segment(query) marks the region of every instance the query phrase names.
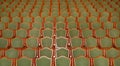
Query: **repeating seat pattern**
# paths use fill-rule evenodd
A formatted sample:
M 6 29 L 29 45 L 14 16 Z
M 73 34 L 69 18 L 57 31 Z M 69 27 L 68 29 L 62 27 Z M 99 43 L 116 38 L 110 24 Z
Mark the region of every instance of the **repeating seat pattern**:
M 0 66 L 120 66 L 120 0 L 0 0 Z

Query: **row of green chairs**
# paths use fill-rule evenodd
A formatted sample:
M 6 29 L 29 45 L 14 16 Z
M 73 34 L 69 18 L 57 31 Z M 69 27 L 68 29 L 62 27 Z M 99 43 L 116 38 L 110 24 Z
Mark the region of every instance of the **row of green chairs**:
M 96 39 L 92 37 L 90 37 L 86 38 L 86 40 L 85 47 L 92 48 L 97 47 L 98 46 L 97 39 Z M 103 37 L 105 38 L 101 38 L 100 42 L 100 46 L 103 48 L 108 48 L 112 47 L 112 39 L 111 38 Z M 82 39 L 77 37 L 71 39 L 72 48 L 75 48 L 83 46 L 82 45 Z M 63 37 L 59 38 L 57 40 L 57 46 L 60 47 L 66 47 L 67 45 L 67 39 Z M 119 45 L 119 39 L 118 37 L 115 41 L 115 47 L 119 48 L 120 43 Z
M 36 56 L 36 50 L 31 48 L 27 48 L 23 50 L 19 50 L 12 48 L 9 49 L 5 51 L 5 56 L 8 58 L 12 58 L 12 59 L 21 57 L 19 55 L 19 51 L 22 51 L 22 56 L 24 56 L 28 58 L 35 58 Z M 112 48 L 105 50 L 106 52 L 106 57 L 109 58 L 115 58 L 119 57 L 120 53 L 118 52 L 120 51 L 114 48 Z M 96 58 L 103 55 L 102 50 L 97 48 L 91 48 L 93 49 L 89 49 L 89 58 Z M 73 49 L 72 54 L 73 52 L 73 57 L 76 58 L 83 56 L 87 55 L 86 54 L 86 50 L 81 48 L 75 48 L 77 49 Z M 39 52 L 40 57 L 45 56 L 49 58 L 52 58 L 52 53 L 53 51 L 51 49 L 47 48 L 42 48 L 44 49 L 40 49 Z M 64 48 L 59 48 L 61 49 L 56 50 L 56 57 L 61 57 L 62 56 L 69 57 L 69 53 L 68 49 Z M 2 57 L 2 54 L 1 55 Z
M 92 58 L 96 58 L 103 55 L 102 52 L 103 51 L 97 48 L 93 48 L 89 50 L 89 57 Z M 109 48 L 111 49 L 106 50 L 106 57 L 109 58 L 115 58 L 119 56 L 119 50 L 118 50 L 114 48 Z M 73 49 L 73 55 L 76 59 L 77 58 L 81 56 L 85 56 L 85 50 L 81 48 L 75 48 L 77 49 Z
M 17 30 L 15 29 L 19 28 L 17 26 L 17 24 L 13 23 L 15 24 L 9 24 L 8 28 L 11 28 L 9 29 L 5 29 L 5 28 L 4 24 L 1 24 L 2 36 L 5 38 L 13 38 L 11 37 L 16 36 L 13 34 L 17 34 L 15 35 L 22 38 L 28 37 L 27 36 L 27 32 L 28 34 L 27 30 L 29 29 L 30 29 L 31 30 L 29 30 L 30 36 L 37 37 L 39 37 L 40 32 L 40 28 L 42 28 L 38 25 L 36 25 L 40 23 L 36 23 L 32 25 L 34 26 L 32 28 L 34 29 L 31 29 L 29 28 L 31 28 L 28 24 L 27 26 L 27 22 L 26 24 L 21 24 L 21 26 L 20 27 L 24 29 L 21 29 Z M 111 28 L 113 29 L 108 30 L 110 32 L 107 34 L 106 32 L 107 30 L 105 29 L 98 29 L 94 30 L 96 32 L 92 32 L 94 31 L 89 29 L 86 29 L 82 30 L 82 36 L 84 37 L 88 37 L 92 36 L 93 33 L 95 33 L 95 36 L 98 37 L 104 37 L 108 35 L 108 36 L 112 38 L 118 38 L 120 35 L 120 31 L 117 29 Z M 46 24 L 45 27 L 46 28 L 48 29 L 43 30 L 43 34 L 46 36 L 51 37 L 52 35 L 52 31 L 53 33 L 52 28 L 54 28 L 50 25 L 51 23 L 50 24 Z M 78 35 L 80 34 L 79 30 L 75 29 L 70 29 L 73 27 L 68 27 L 70 28 L 69 33 L 70 37 L 80 36 Z M 64 29 L 57 29 L 56 33 L 58 37 L 60 36 L 64 36 L 64 38 L 66 34 L 66 30 Z M 20 34 L 21 32 L 24 36 L 24 37 L 21 35 Z M 17 31 L 16 32 L 12 31 L 15 30 Z M 87 28 L 85 27 L 83 26 L 83 28 Z M 97 25 L 96 27 L 98 27 Z M 49 29 L 50 28 L 52 29 Z M 35 35 L 36 34 L 38 35 Z
M 74 6 L 74 4 L 71 4 L 71 2 L 69 0 L 68 3 L 70 2 L 69 6 L 70 4 L 70 6 Z M 45 2 L 48 4 L 45 4 L 45 6 L 49 4 L 49 2 Z M 33 5 L 31 3 L 33 2 L 31 2 L 28 4 Z M 78 2 L 76 2 L 80 4 L 82 3 Z M 60 3 L 63 4 L 63 2 Z M 105 6 L 106 8 L 107 6 L 108 5 Z M 88 1 L 87 3 L 89 3 Z M 66 5 L 65 3 L 64 5 Z M 106 2 L 105 1 L 105 3 L 106 3 Z M 114 3 L 114 2 L 113 1 L 113 3 Z M 104 5 L 105 5 L 105 4 L 104 3 Z M 109 7 L 110 6 L 108 6 L 108 7 Z
M 44 7 L 44 9 L 41 9 L 46 12 L 47 11 L 48 12 L 49 11 L 49 8 L 46 8 Z M 24 11 L 27 11 L 29 13 L 28 10 L 30 10 L 31 9 L 31 5 L 30 8 L 29 7 L 27 8 L 27 6 Z M 65 6 L 63 6 L 65 9 L 61 9 L 61 12 L 63 12 L 64 13 L 65 10 L 67 10 L 67 8 L 65 8 Z M 83 13 L 87 11 L 84 8 L 81 8 L 82 10 L 79 10 L 79 11 L 85 11 L 81 13 Z M 18 7 L 18 8 L 16 8 L 17 9 L 17 11 L 20 11 L 21 12 L 22 9 Z M 40 11 L 40 8 L 38 9 L 38 8 L 35 10 L 35 12 L 39 12 Z M 93 12 L 95 12 L 94 10 L 91 10 L 90 13 L 95 15 Z M 72 8 L 70 10 L 72 9 L 74 11 L 70 13 L 76 12 L 76 10 Z M 104 10 L 102 10 L 102 8 L 99 11 L 101 11 L 102 10 L 103 13 L 105 13 L 103 12 Z M 96 16 L 99 16 L 97 15 L 98 12 L 96 12 Z M 11 9 L 8 8 L 8 10 L 7 11 L 10 10 L 11 11 Z M 87 16 L 83 14 L 83 16 Z M 33 10 L 34 13 L 34 10 Z M 22 7 L 22 8 L 24 8 Z M 61 7 L 62 8 L 62 7 Z M 18 8 L 19 8 L 19 9 Z M 35 8 L 34 9 L 35 9 Z M 58 9 L 58 8 L 57 9 Z M 56 10 L 56 9 L 55 9 Z M 119 13 L 119 12 L 118 13 Z
M 94 61 L 92 62 L 94 65 L 95 66 L 109 66 L 109 59 L 106 58 L 101 56 L 102 57 L 94 58 Z M 50 59 L 46 57 L 42 56 L 44 57 L 40 57 L 39 59 L 36 59 L 36 66 L 51 66 L 52 62 L 52 59 Z M 85 66 L 89 66 L 90 64 L 90 59 L 82 56 L 80 57 L 75 59 L 74 62 L 75 60 L 74 65 L 76 66 L 80 66 L 78 65 Z M 56 63 L 55 61 L 56 66 L 70 66 L 70 64 L 71 60 L 69 58 L 65 57 L 60 57 L 56 58 Z M 32 66 L 32 62 L 31 64 L 32 60 L 25 57 L 21 58 L 16 61 L 17 66 Z M 11 66 L 12 64 L 12 60 L 6 58 L 2 58 L 1 60 L 0 58 L 0 64 L 4 66 Z M 114 62 L 114 66 L 119 66 L 120 60 L 120 58 L 117 58 L 113 60 Z
M 111 48 L 113 46 L 112 39 L 107 37 L 101 38 L 100 41 L 99 45 L 98 44 L 97 39 L 96 39 L 92 37 L 88 37 L 90 38 L 86 38 L 85 41 L 86 41 L 84 45 L 86 48 L 93 48 L 99 46 L 100 45 L 101 48 Z M 22 41 L 24 40 L 20 38 L 15 37 L 17 38 L 12 39 L 11 42 L 11 47 L 16 48 L 23 48 L 25 45 L 25 43 L 24 45 L 25 42 L 27 47 L 36 48 L 38 47 L 39 43 L 38 44 L 38 39 L 33 37 L 26 39 L 26 42 Z M 81 38 L 75 37 L 76 38 L 71 38 L 71 42 L 72 48 L 82 47 L 83 46 L 82 42 L 83 44 L 83 40 Z M 50 37 L 46 37 L 41 39 L 41 43 L 42 47 L 47 47 L 51 48 L 52 47 L 52 43 L 53 43 L 51 38 Z M 56 39 L 56 45 L 59 47 L 67 47 L 68 40 L 64 37 L 60 37 Z M 0 45 L 1 43 L 0 48 L 6 49 L 4 48 L 7 48 L 9 45 L 8 40 L 3 38 L 0 38 Z M 119 42 L 120 38 L 116 38 L 115 40 L 115 44 L 113 45 L 117 48 L 120 48 L 120 46 Z M 22 36 L 24 36 L 23 34 Z
M 112 22 L 119 22 L 120 21 L 119 16 L 114 16 L 114 15 L 111 17 L 109 17 L 109 14 L 105 15 L 103 13 L 101 14 L 105 16 L 98 17 L 100 18 L 93 16 L 88 17 L 88 18 L 84 16 L 78 17 L 78 21 L 81 22 L 87 22 L 86 20 L 88 20 L 88 22 L 93 22 L 98 22 L 98 20 L 101 22 L 109 22 L 107 21 Z M 4 15 L 9 15 L 5 12 L 2 13 L 4 14 L 0 14 L 5 16 L 3 17 L 1 17 L 1 22 L 7 23 L 5 22 L 10 22 L 10 20 L 11 18 L 7 16 Z M 27 16 L 29 15 L 29 14 L 25 12 L 25 15 L 23 12 L 24 16 L 23 22 L 32 22 L 32 17 Z M 22 19 L 19 17 L 18 18 L 19 14 L 14 14 L 13 13 L 14 17 L 12 17 L 12 21 L 15 22 L 21 22 Z M 40 14 L 35 13 L 30 15 L 35 16 L 37 17 L 34 17 L 34 21 L 36 22 L 37 21 L 41 22 L 42 20 L 42 18 L 38 16 L 40 16 Z M 67 22 L 75 22 L 76 20 L 76 18 L 72 16 L 70 16 L 66 18 L 67 20 Z M 56 21 L 59 22 L 59 21 L 64 22 L 65 20 L 64 16 L 60 16 L 56 18 Z M 49 17 L 45 17 L 45 21 L 48 21 L 53 22 L 55 18 L 53 17 L 47 16 Z M 42 13 L 41 15 L 48 16 L 46 14 Z M 55 11 L 55 13 L 56 13 L 56 12 Z M 64 15 L 65 15 L 65 14 L 64 13 Z
M 98 1 L 91 2 L 90 0 L 90 2 L 86 1 L 88 2 L 83 2 L 83 3 L 89 5 L 87 4 L 91 5 L 86 7 L 89 9 L 90 9 L 92 8 L 88 8 L 93 5 L 89 4 L 92 3 L 96 6 L 93 7 L 96 7 L 92 9 L 96 9 L 99 11 L 97 12 L 101 12 L 105 11 L 106 8 L 107 10 L 107 11 L 111 12 L 115 12 L 114 9 L 115 8 L 120 6 L 118 4 L 114 4 L 117 3 L 115 2 L 109 2 L 111 4 L 109 5 L 108 6 L 108 2 L 105 2 L 107 1 L 102 2 L 100 5 Z M 80 10 L 81 7 L 81 5 L 82 3 L 80 2 L 76 2 Z M 97 8 L 100 8 L 101 6 L 102 3 L 104 6 L 103 8 L 102 6 L 102 10 Z M 111 8 L 110 5 L 112 5 L 114 5 L 112 4 L 116 5 Z M 117 9 L 117 12 L 119 12 L 119 9 Z M 80 5 L 79 6 L 79 4 L 80 4 Z M 82 8 L 83 8 L 83 7 L 82 6 Z
M 119 30 L 115 29 L 111 29 L 111 31 L 110 29 L 108 35 L 110 38 L 118 38 L 120 35 L 120 34 Z M 96 30 L 95 31 L 95 36 L 101 38 L 99 37 L 103 37 L 107 36 L 106 34 L 106 30 L 100 29 Z M 74 29 L 71 29 L 70 31 L 69 29 L 69 33 L 70 37 L 80 36 L 78 35 L 80 34 L 78 30 Z M 86 31 L 88 30 L 83 30 L 82 34 L 85 38 L 86 37 L 92 36 L 93 32 L 93 31 L 90 30 Z M 101 33 L 101 31 L 102 31 L 102 32 Z
M 11 40 L 11 46 L 15 48 L 23 48 L 24 46 L 23 39 L 19 38 L 15 38 Z M 38 44 L 38 39 L 33 37 L 26 39 L 26 42 L 25 42 L 27 46 L 27 47 L 36 48 L 37 48 L 39 43 Z M 40 40 L 43 41 L 41 43 L 43 47 L 52 47 L 52 39 L 48 37 L 46 37 Z M 0 48 L 7 48 L 9 44 L 8 45 L 8 40 L 4 39 L 5 38 L 0 38 L 0 45 L 1 43 Z M 26 35 L 21 35 L 22 37 L 26 37 Z
M 22 29 L 27 30 L 31 29 L 32 30 L 31 28 L 38 30 L 41 30 L 39 29 L 43 27 L 42 26 L 41 23 L 33 23 L 32 22 L 32 27 L 30 26 L 31 24 L 29 23 L 21 23 L 21 24 L 14 22 L 10 23 L 9 22 L 8 26 L 7 26 L 3 23 L 0 23 L 0 30 L 5 30 L 5 28 L 8 27 L 8 29 L 13 30 Z M 18 25 L 19 25 L 19 26 L 18 27 Z

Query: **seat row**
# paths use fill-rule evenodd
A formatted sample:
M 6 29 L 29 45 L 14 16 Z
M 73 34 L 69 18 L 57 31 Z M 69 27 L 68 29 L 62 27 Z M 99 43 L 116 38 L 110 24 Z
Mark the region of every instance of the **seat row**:
M 24 57 L 31 58 L 36 58 L 37 56 L 40 57 L 45 56 L 49 58 L 52 58 L 53 54 L 53 50 L 48 48 L 43 48 L 38 50 L 30 48 L 20 49 L 11 48 L 4 51 L 4 50 L 2 50 L 0 51 L 1 55 L 0 53 L 0 57 L 4 57 L 3 53 L 4 55 L 3 51 L 5 52 L 5 57 L 13 59 L 16 58 L 20 58 L 24 56 Z M 103 49 L 94 48 L 90 49 L 87 49 L 88 50 L 86 51 L 86 49 L 81 48 L 75 48 L 77 49 L 72 49 L 72 54 L 74 58 L 78 58 L 82 56 L 86 56 L 86 52 L 88 52 L 89 52 L 89 56 L 86 57 L 90 58 L 96 58 L 102 56 L 104 56 L 103 51 Z M 118 58 L 120 55 L 120 51 L 118 49 L 114 48 L 109 48 L 111 49 L 106 49 L 105 52 L 105 57 L 110 58 Z M 56 53 L 56 58 L 63 56 L 68 57 L 69 57 L 69 50 L 65 48 L 59 48 L 61 49 L 57 49 L 55 53 Z
M 120 9 L 118 9 L 120 6 L 117 2 L 112 1 L 112 3 L 107 1 L 103 2 L 105 3 L 103 4 L 97 1 L 93 1 L 96 3 L 93 3 L 90 1 L 83 2 L 82 0 L 82 2 L 78 1 L 74 1 L 70 0 L 66 5 L 66 2 L 65 1 L 61 2 L 60 0 L 60 2 L 56 1 L 54 2 L 53 0 L 52 4 L 49 2 L 44 3 L 44 1 L 41 1 L 37 3 L 37 2 L 36 0 L 37 5 L 35 4 L 34 3 L 34 2 L 30 1 L 26 2 L 22 1 L 20 2 L 22 3 L 14 2 L 19 5 L 14 6 L 13 10 L 14 11 L 18 11 L 16 12 L 14 13 L 17 13 L 17 14 L 21 12 L 23 17 L 24 16 L 25 16 L 32 12 L 32 16 L 39 16 L 39 13 L 42 12 L 42 16 L 44 17 L 49 15 L 49 13 L 52 13 L 53 16 L 57 16 L 59 15 L 58 13 L 59 11 L 61 15 L 64 16 L 69 16 L 69 14 L 70 14 L 75 17 L 80 15 L 80 12 L 82 15 L 83 16 L 88 16 L 89 13 L 95 16 L 98 16 L 99 11 L 101 13 L 105 11 L 110 12 L 110 13 L 113 12 L 118 13 L 117 16 L 119 13 Z M 14 12 L 10 12 L 12 11 L 11 8 L 10 10 L 11 6 L 10 4 L 3 4 L 1 5 L 5 7 L 1 7 L 1 10 L 0 11 L 6 10 L 5 11 L 9 12 L 13 13 L 10 15 L 14 16 L 16 14 L 13 14 Z M 86 4 L 90 6 L 85 6 Z M 44 4 L 44 5 L 42 4 L 43 2 Z M 60 4 L 60 5 L 58 4 L 59 2 Z M 52 9 L 51 10 L 51 11 L 48 10 Z M 27 4 L 29 5 L 24 5 Z M 81 12 L 82 11 L 83 11 L 85 12 Z M 12 4 L 14 5 L 14 3 Z M 98 6 L 95 6 L 96 5 Z M 113 5 L 115 6 L 112 6 Z M 59 7 L 61 8 L 58 8 Z M 43 9 L 40 9 L 41 8 Z
M 74 60 L 75 61 L 74 65 L 77 66 L 81 65 L 82 66 L 90 66 L 92 62 L 94 66 L 102 66 L 100 65 L 105 66 L 109 66 L 110 62 L 109 64 L 110 60 L 108 58 L 102 57 L 94 58 L 93 60 L 95 61 L 91 62 L 90 63 L 90 59 L 82 56 L 83 57 L 80 57 Z M 36 66 L 51 66 L 52 62 L 52 59 L 50 59 L 46 57 L 42 56 L 44 57 L 42 57 L 38 59 L 36 59 L 36 61 L 34 62 L 36 62 Z M 56 66 L 70 66 L 71 60 L 69 58 L 65 57 L 58 57 L 60 58 L 56 58 L 56 63 L 55 61 Z M 31 65 L 35 63 L 32 63 L 33 61 L 32 60 L 25 57 L 24 57 L 22 58 L 21 58 L 17 60 L 16 61 L 16 65 L 19 66 L 33 66 Z M 6 58 L 1 58 L 0 61 L 1 64 L 5 66 L 11 66 L 13 64 L 11 60 Z M 113 60 L 114 64 L 112 65 L 116 66 L 119 66 L 120 62 L 120 58 L 117 58 Z
M 34 48 L 38 48 L 40 43 L 42 47 L 47 47 L 52 48 L 53 42 L 52 38 L 46 37 L 45 37 L 41 39 L 39 39 L 31 37 L 32 38 L 24 39 L 18 38 L 14 38 L 10 40 L 8 39 L 0 38 L 0 48 L 6 49 L 7 48 L 10 46 L 14 48 L 24 48 L 24 46 Z M 110 48 L 114 46 L 116 48 L 120 48 L 120 44 L 119 41 L 120 43 L 120 38 L 114 39 L 114 40 L 110 38 L 106 37 L 100 39 L 96 39 L 92 37 L 87 38 L 83 40 L 83 39 L 75 37 L 75 38 L 70 39 L 71 43 L 70 41 L 71 45 L 72 48 L 84 47 L 85 45 L 85 48 L 92 48 L 96 47 L 105 48 Z M 67 38 L 63 37 L 60 37 L 56 39 L 56 45 L 59 47 L 67 47 L 67 46 L 69 42 Z M 41 42 L 38 42 L 39 41 Z

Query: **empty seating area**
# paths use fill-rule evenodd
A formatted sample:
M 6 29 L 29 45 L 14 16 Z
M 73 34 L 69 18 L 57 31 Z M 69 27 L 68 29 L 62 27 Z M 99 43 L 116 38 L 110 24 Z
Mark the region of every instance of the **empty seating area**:
M 0 66 L 120 66 L 120 0 L 0 0 Z

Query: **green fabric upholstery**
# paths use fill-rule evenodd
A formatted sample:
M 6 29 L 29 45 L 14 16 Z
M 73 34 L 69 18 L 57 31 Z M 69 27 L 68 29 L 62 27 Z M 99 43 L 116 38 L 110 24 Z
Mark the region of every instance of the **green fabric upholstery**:
M 69 23 L 68 25 L 69 29 L 73 29 L 77 27 L 76 23 Z
M 113 16 L 111 19 L 112 22 L 119 22 L 120 21 L 119 17 Z
M 13 48 L 22 48 L 23 46 L 23 40 L 19 38 L 14 38 L 13 40 L 12 38 L 12 43 L 11 44 Z
M 95 38 L 91 37 L 90 37 L 86 39 L 86 43 L 85 46 L 89 48 L 92 47 L 96 47 L 97 45 L 97 40 Z
M 106 51 L 106 56 L 109 58 L 114 58 L 119 56 L 120 54 L 119 55 L 120 51 L 119 50 L 112 48 Z
M 64 29 L 65 28 L 65 24 L 63 23 L 57 23 L 57 29 L 61 29 L 59 28 Z
M 35 37 L 40 37 L 40 30 L 36 29 L 32 29 L 31 31 L 30 29 L 30 36 Z
M 100 44 L 102 48 L 108 48 L 112 47 L 112 40 L 109 38 L 106 37 L 101 39 L 101 44 Z
M 33 11 L 31 15 L 34 17 L 40 16 L 39 15 L 39 13 L 34 12 Z
M 21 18 L 16 16 L 16 17 L 13 18 L 13 22 L 17 22 L 17 23 L 21 22 Z
M 78 13 L 77 12 L 73 12 L 71 15 L 75 17 L 79 16 L 78 15 Z
M 66 47 L 67 41 L 65 38 L 58 38 L 57 41 L 57 46 L 60 47 Z
M 109 35 L 111 38 L 115 38 L 119 37 L 120 33 L 120 31 L 116 29 L 113 29 L 109 31 Z
M 35 22 L 42 22 L 42 18 L 38 16 L 36 17 L 35 18 Z
M 107 12 L 102 12 L 102 16 L 108 17 L 109 15 L 109 13 Z
M 39 22 L 40 23 L 34 23 L 32 24 L 32 28 L 40 29 L 42 26 L 43 25 Z
M 0 25 L 0 30 L 6 29 L 5 28 L 5 24 L 1 22 Z
M 78 18 L 78 20 L 80 23 L 85 22 L 86 22 L 86 18 L 82 16 Z
M 52 43 L 52 39 L 47 37 L 45 38 L 43 38 L 42 41 L 42 46 L 45 47 L 51 47 Z
M 68 57 L 68 50 L 64 48 L 60 48 L 62 49 L 57 50 L 57 57 L 63 56 Z
M 6 51 L 6 56 L 9 58 L 18 58 L 18 50 L 14 49 L 15 48 L 10 48 L 10 49 Z
M 101 38 L 106 36 L 106 31 L 102 29 L 98 29 L 97 31 L 96 29 L 96 37 L 97 37 Z
M 13 36 L 13 31 L 8 29 L 4 30 L 3 29 L 2 36 L 5 38 L 12 38 Z
M 69 16 L 68 15 L 68 12 L 64 11 L 66 12 L 62 12 L 61 15 L 65 17 Z
M 56 60 L 56 66 L 70 66 L 70 60 L 66 57 L 58 57 Z
M 47 18 L 46 16 L 46 22 L 53 22 L 53 18 L 48 16 Z
M 88 29 L 86 29 L 82 31 L 82 36 L 85 38 L 91 37 L 92 35 L 92 31 Z
M 29 18 L 27 15 L 29 15 L 29 13 L 28 12 L 24 12 L 20 15 L 23 17 L 24 17 L 28 18 L 28 19 L 25 19 L 26 22 L 28 20 L 29 22 Z
M 43 12 L 42 11 L 41 16 L 44 17 L 48 16 L 48 13 Z
M 72 38 L 71 40 L 72 48 L 80 47 L 82 43 L 82 40 L 81 39 L 76 37 L 77 38 Z
M 66 31 L 63 29 L 59 29 L 55 32 L 57 32 L 57 37 L 63 36 L 64 38 L 66 34 Z
M 107 59 L 103 57 L 98 57 L 100 58 L 95 58 L 94 61 L 94 65 L 97 66 L 109 66 L 109 62 L 108 59 Z
M 31 64 L 32 61 L 30 59 L 26 58 L 23 57 L 23 58 L 18 59 L 17 62 L 17 66 L 32 66 L 32 62 Z
M 30 38 L 26 40 L 27 44 L 27 46 L 33 48 L 37 48 L 38 47 L 38 43 L 36 38 Z
M 56 21 L 59 22 L 64 22 L 65 18 L 61 16 L 57 16 L 59 17 L 56 17 Z
M 68 32 L 70 33 L 70 37 L 72 37 L 72 38 L 79 35 L 79 31 L 75 29 L 72 29 Z
M 93 23 L 92 24 L 92 29 L 97 29 L 101 28 L 101 24 L 99 22 L 95 22 Z
M 76 58 L 82 56 L 86 55 L 85 54 L 85 50 L 81 48 L 75 48 L 77 49 L 73 49 L 73 56 Z
M 101 56 L 102 56 L 102 51 L 101 50 L 97 48 L 94 48 L 90 50 L 90 57 L 95 58 Z
M 49 28 L 52 29 L 53 28 L 53 24 L 51 23 L 46 23 L 44 24 L 45 28 Z
M 89 66 L 90 64 L 89 59 L 88 59 L 84 57 L 78 57 L 80 58 L 76 58 L 75 61 L 75 66 Z
M 2 12 L 0 15 L 2 17 L 8 16 L 8 13 L 6 12 Z M 2 7 L 3 6 L 0 7 L 1 9 Z M 0 9 L 0 11 L 1 11 L 1 10 Z
M 58 12 L 54 12 L 53 11 L 52 16 L 57 17 L 58 16 Z
M 7 48 L 8 44 L 8 41 L 6 39 L 2 38 L 0 38 L 0 48 Z
M 26 38 L 27 36 L 27 31 L 23 29 L 19 29 L 18 31 L 17 29 L 16 35 L 21 38 Z
M 38 58 L 36 62 L 37 66 L 51 66 L 51 60 L 50 59 L 45 57 L 41 57 L 39 60 Z
M 24 20 L 22 21 L 27 22 L 31 22 L 33 20 L 29 17 L 24 17 Z
M 1 58 L 0 61 L 0 66 L 11 66 L 12 62 L 12 61 L 6 58 Z
M 104 28 L 107 29 L 112 29 L 113 27 L 113 23 L 109 22 L 105 22 L 104 24 Z
M 107 22 L 108 21 L 108 17 L 104 16 L 103 15 L 100 19 L 100 22 Z
M 53 31 L 50 29 L 45 29 L 43 32 L 45 37 L 52 37 L 52 35 Z
M 84 17 L 88 16 L 88 13 L 84 11 L 82 13 L 81 11 L 81 16 L 85 16 Z
M 85 22 L 81 22 L 80 25 L 80 29 L 85 29 L 89 27 L 88 23 Z
M 119 66 L 120 64 L 120 57 L 119 57 L 115 59 L 114 62 L 114 66 Z
M 98 19 L 94 17 L 96 16 L 92 16 L 89 18 L 89 22 L 96 22 L 97 20 Z
M 9 17 L 5 17 L 7 16 L 1 18 L 1 22 L 6 23 L 10 21 Z
M 14 22 L 13 22 L 9 24 L 8 27 L 8 28 L 12 30 L 16 30 L 18 28 L 18 24 Z
M 28 48 L 23 51 L 23 55 L 29 58 L 35 58 L 35 50 L 30 48 Z
M 30 29 L 30 24 L 28 23 L 22 23 L 21 22 L 20 27 L 27 30 L 28 29 Z
M 71 16 L 67 18 L 67 21 L 70 22 L 75 22 L 75 18 L 72 16 Z
M 15 12 L 14 12 L 11 14 L 12 17 L 16 17 L 19 16 L 18 12 L 15 11 Z M 18 10 L 17 10 L 18 11 Z
M 52 50 L 48 48 L 44 48 L 40 50 L 40 56 L 45 56 L 49 58 L 51 58 L 52 54 Z

